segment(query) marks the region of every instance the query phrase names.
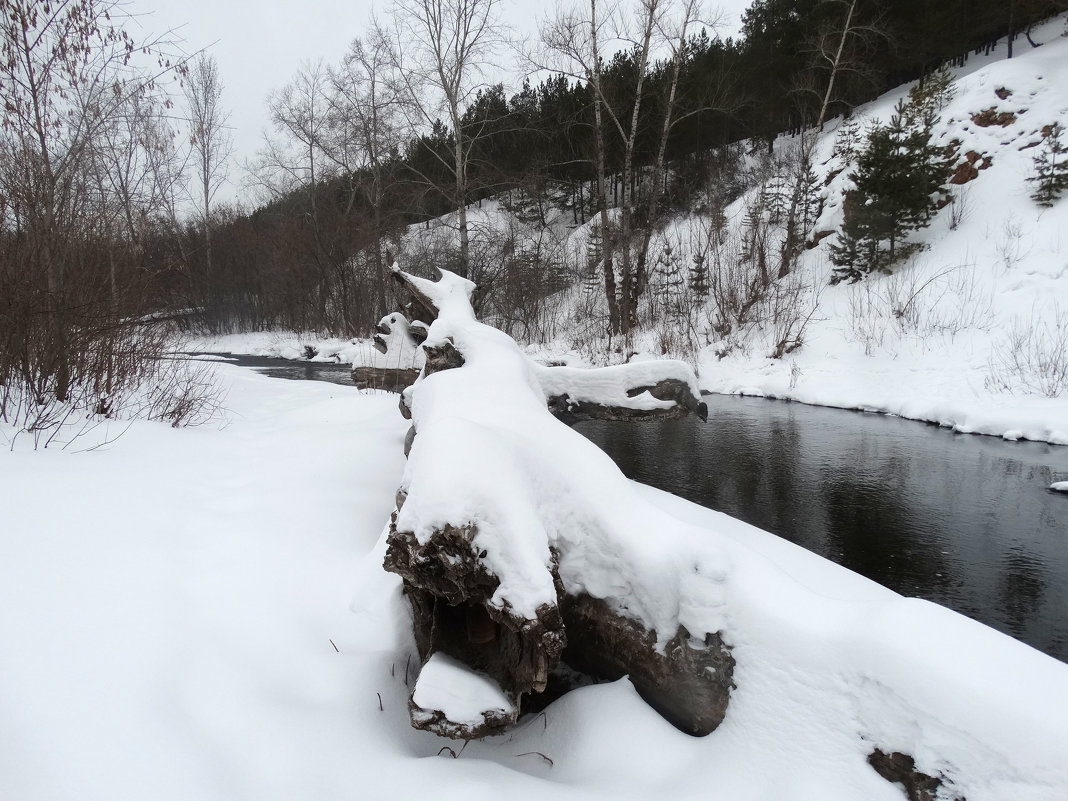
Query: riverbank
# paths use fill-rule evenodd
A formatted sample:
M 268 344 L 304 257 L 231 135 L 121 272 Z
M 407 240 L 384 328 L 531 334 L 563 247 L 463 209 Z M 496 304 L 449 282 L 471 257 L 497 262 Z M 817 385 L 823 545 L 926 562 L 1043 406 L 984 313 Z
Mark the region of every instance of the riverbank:
M 382 570 L 382 534 L 404 466 L 404 430 L 394 395 L 370 395 L 320 382 L 278 381 L 224 364 L 217 368 L 228 391 L 228 421 L 220 426 L 180 429 L 140 420 L 104 448 L 87 435 L 66 451 L 35 451 L 25 438 L 0 455 L 4 524 L 0 534 L 0 773 L 10 801 L 176 799 L 215 801 L 412 797 L 498 799 L 504 785 L 514 799 L 645 799 L 657 794 L 759 801 L 772 798 L 900 801 L 902 791 L 867 767 L 860 737 L 912 753 L 923 766 L 943 771 L 970 800 L 1060 801 L 1068 792 L 1066 724 L 1048 711 L 1068 706 L 1068 666 L 933 604 L 910 601 L 758 529 L 652 490 L 642 491 L 667 513 L 709 530 L 730 556 L 732 625 L 738 625 L 736 692 L 726 723 L 709 738 L 689 739 L 652 712 L 625 681 L 576 690 L 507 736 L 470 744 L 455 761 L 458 744 L 409 728 L 406 686 L 416 669 L 409 619 L 396 579 Z M 874 678 L 894 676 L 893 686 L 920 704 L 912 708 Z M 935 724 L 934 711 L 960 727 Z
M 960 343 L 952 348 L 935 350 L 917 343 L 883 358 L 869 356 L 843 339 L 842 332 L 832 326 L 815 330 L 808 345 L 785 359 L 762 359 L 731 354 L 721 359 L 711 347 L 697 354 L 698 377 L 702 390 L 715 394 L 740 395 L 790 400 L 812 405 L 881 413 L 938 425 L 957 432 L 997 436 L 1009 440 L 1030 440 L 1068 446 L 1068 396 L 1054 398 L 994 391 L 988 386 L 986 356 L 972 344 Z M 311 334 L 277 331 L 244 333 L 190 339 L 182 345 L 184 350 L 253 355 L 319 363 L 368 364 L 378 356 L 370 340 L 325 338 Z M 625 355 L 609 353 L 596 360 L 558 344 L 529 346 L 527 352 L 540 361 L 561 361 L 578 366 L 620 361 Z M 657 358 L 648 351 L 635 353 L 631 359 Z

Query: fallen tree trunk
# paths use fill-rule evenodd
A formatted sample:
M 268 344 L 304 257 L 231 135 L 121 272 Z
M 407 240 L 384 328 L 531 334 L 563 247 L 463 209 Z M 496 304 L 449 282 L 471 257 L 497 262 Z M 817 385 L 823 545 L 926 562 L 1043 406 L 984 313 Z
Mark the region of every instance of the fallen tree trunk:
M 402 394 L 401 411 L 413 424 L 406 443 L 409 460 L 390 525 L 384 568 L 399 575 L 412 608 L 415 640 L 428 677 L 418 679 L 409 702 L 412 725 L 465 740 L 504 730 L 514 723 L 525 700 L 550 692 L 554 670 L 563 665 L 597 678 L 615 679 L 627 674 L 645 699 L 675 725 L 691 734 L 708 734 L 724 719 L 732 684 L 734 660 L 724 632 L 717 589 L 723 573 L 707 546 L 695 550 L 680 521 L 668 520 L 639 499 L 613 463 L 595 446 L 553 418 L 640 419 L 704 412 L 692 371 L 682 362 L 645 362 L 591 370 L 534 365 L 506 335 L 476 321 L 470 303 L 472 283 L 446 272 L 437 284 L 398 272 L 394 277 L 413 296 L 408 308 L 434 314 L 423 348 L 426 363 L 420 378 Z M 441 691 L 442 682 L 469 687 L 487 706 L 479 711 Z
M 371 356 L 352 365 L 352 381 L 361 389 L 376 389 L 400 393 L 415 382 L 423 367 L 424 355 L 419 346 L 426 338 L 427 331 L 426 326 L 420 323 L 410 323 L 402 314 L 394 313 L 383 318 L 378 324 L 372 341 L 375 351 Z

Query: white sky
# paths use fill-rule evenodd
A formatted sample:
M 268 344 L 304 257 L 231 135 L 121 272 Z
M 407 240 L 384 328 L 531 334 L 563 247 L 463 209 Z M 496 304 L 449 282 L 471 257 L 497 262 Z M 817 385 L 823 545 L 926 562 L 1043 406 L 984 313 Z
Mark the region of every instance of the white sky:
M 373 5 L 367 0 L 131 0 L 126 8 L 137 17 L 145 33 L 157 33 L 174 28 L 184 40 L 184 48 L 191 52 L 208 46 L 216 57 L 225 87 L 224 101 L 231 111 L 235 164 L 230 171 L 230 187 L 223 188 L 218 199 L 241 199 L 242 163 L 256 152 L 262 141 L 262 130 L 267 126 L 266 99 L 270 92 L 288 82 L 303 63 L 322 59 L 328 63 L 339 61 L 353 38 L 365 34 Z M 525 37 L 536 35 L 537 19 L 553 8 L 554 2 L 523 0 L 501 0 L 501 17 Z M 723 36 L 738 28 L 740 13 L 749 5 L 748 0 L 722 0 L 718 5 L 724 9 Z M 379 10 L 386 8 L 386 2 L 374 5 Z

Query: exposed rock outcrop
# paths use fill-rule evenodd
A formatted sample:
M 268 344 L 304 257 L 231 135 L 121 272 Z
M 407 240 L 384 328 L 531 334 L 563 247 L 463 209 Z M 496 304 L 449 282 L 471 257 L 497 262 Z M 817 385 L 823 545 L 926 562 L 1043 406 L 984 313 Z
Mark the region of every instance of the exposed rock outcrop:
M 918 770 L 912 756 L 899 752 L 885 752 L 877 748 L 868 757 L 868 762 L 879 775 L 891 782 L 901 785 L 910 801 L 966 801 L 963 797 L 952 793 L 946 785 L 943 778 L 931 776 Z

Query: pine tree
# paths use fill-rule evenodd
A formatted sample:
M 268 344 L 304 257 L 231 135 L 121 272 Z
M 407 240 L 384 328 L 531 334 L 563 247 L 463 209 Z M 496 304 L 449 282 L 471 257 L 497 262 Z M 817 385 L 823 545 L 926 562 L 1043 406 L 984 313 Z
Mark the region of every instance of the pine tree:
M 821 212 L 822 200 L 820 196 L 820 182 L 808 161 L 802 165 L 797 178 L 798 183 L 797 190 L 800 194 L 799 203 L 802 228 L 806 234 L 813 225 Z
M 707 268 L 704 255 L 698 253 L 693 255 L 690 269 L 689 280 L 689 289 L 695 300 L 702 303 L 707 297 L 710 289 Z
M 953 74 L 945 64 L 939 68 L 925 75 L 921 81 L 911 87 L 908 94 L 909 98 L 907 106 L 917 117 L 928 116 L 934 117 L 940 111 L 945 108 L 955 95 L 955 91 Z
M 853 163 L 860 151 L 862 140 L 861 124 L 854 118 L 850 119 L 843 121 L 836 134 L 832 155 L 840 160 L 843 165 L 847 166 Z
M 654 291 L 661 311 L 669 317 L 677 317 L 681 309 L 680 303 L 684 286 L 684 280 L 678 263 L 678 259 L 669 242 L 665 242 L 658 256 L 653 272 Z
M 761 205 L 766 212 L 768 221 L 776 224 L 780 223 L 789 205 L 791 190 L 786 179 L 780 174 L 776 174 L 769 179 L 762 190 L 762 201 Z
M 838 251 L 832 250 L 832 261 L 840 268 L 846 268 L 850 278 L 856 270 L 866 273 L 874 269 L 887 269 L 913 249 L 901 249 L 900 244 L 906 233 L 926 226 L 937 208 L 938 196 L 944 193 L 949 173 L 949 161 L 943 148 L 931 143 L 935 117 L 929 112 L 898 103 L 888 126 L 877 125 L 869 132 L 866 149 L 857 156 L 857 169 L 849 176 L 856 187 L 847 197 L 845 221 Z M 882 250 L 882 242 L 887 242 L 888 250 Z
M 1063 128 L 1058 122 L 1051 126 L 1048 134 L 1045 138 L 1041 149 L 1033 158 L 1035 173 L 1028 180 L 1036 186 L 1031 198 L 1042 207 L 1052 207 L 1062 193 L 1068 190 L 1068 147 L 1062 140 Z
M 836 265 L 833 271 L 831 283 L 836 284 L 844 280 L 855 283 L 874 267 L 876 259 L 876 249 L 877 241 L 869 235 L 866 216 L 868 212 L 858 191 L 849 191 L 844 198 L 845 221 L 838 235 L 838 243 L 831 245 L 831 261 Z

